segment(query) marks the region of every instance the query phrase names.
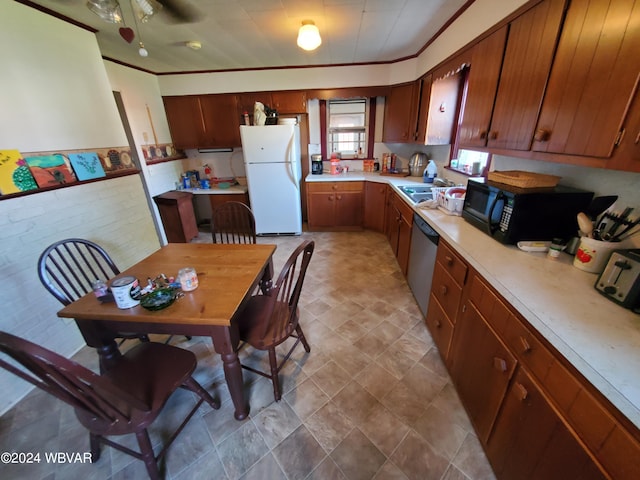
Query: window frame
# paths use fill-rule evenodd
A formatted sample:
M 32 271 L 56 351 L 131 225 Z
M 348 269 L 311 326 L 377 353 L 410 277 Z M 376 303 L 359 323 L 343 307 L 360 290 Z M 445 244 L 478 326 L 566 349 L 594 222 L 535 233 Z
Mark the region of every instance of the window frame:
M 365 110 L 366 134 L 366 150 L 362 151 L 365 158 L 373 158 L 374 147 L 375 129 L 376 103 L 376 97 L 352 97 L 350 98 L 337 98 L 328 100 L 322 99 L 319 102 L 320 124 L 320 145 L 322 158 L 327 161 L 330 157 L 330 152 L 328 152 L 328 131 L 329 127 L 328 116 L 328 102 L 332 100 L 364 99 L 367 103 Z M 351 157 L 344 160 L 354 160 Z

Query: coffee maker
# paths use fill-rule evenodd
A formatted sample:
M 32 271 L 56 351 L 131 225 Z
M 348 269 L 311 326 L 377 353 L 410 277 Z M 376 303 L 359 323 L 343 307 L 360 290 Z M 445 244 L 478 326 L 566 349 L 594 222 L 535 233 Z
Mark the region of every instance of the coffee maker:
M 311 156 L 311 173 L 314 174 L 322 174 L 323 172 L 323 168 L 322 155 L 318 154 L 314 154 L 312 155 Z

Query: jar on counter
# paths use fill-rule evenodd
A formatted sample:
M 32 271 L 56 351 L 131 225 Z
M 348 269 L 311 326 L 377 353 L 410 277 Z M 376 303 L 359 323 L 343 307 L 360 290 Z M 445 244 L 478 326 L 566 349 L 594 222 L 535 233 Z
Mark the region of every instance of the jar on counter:
M 566 247 L 566 243 L 563 239 L 559 238 L 554 238 L 552 241 L 547 254 L 547 257 L 553 260 L 555 260 L 559 257 L 561 253 Z

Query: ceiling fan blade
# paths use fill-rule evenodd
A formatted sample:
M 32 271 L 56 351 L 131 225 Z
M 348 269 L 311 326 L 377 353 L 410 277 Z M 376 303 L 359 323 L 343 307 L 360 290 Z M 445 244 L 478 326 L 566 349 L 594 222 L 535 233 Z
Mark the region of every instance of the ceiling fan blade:
M 164 8 L 160 11 L 168 15 L 170 19 L 173 23 L 194 23 L 200 21 L 204 16 L 201 11 L 194 7 L 188 2 L 184 0 L 157 0 Z

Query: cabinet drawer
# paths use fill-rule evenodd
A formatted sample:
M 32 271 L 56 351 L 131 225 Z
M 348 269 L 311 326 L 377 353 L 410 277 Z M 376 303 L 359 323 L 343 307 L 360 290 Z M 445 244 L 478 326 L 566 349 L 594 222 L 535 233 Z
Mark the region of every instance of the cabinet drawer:
M 441 240 L 439 244 L 436 259 L 446 270 L 451 276 L 460 286 L 464 285 L 468 268 L 466 264 L 446 243 Z
M 443 359 L 447 360 L 451 340 L 453 333 L 453 325 L 451 321 L 447 316 L 435 296 L 431 294 L 425 321 L 427 327 Z
M 311 193 L 325 192 L 352 191 L 363 191 L 363 182 L 348 182 L 310 182 L 306 184 L 307 191 Z
M 462 293 L 462 289 L 453 279 L 442 265 L 436 262 L 433 277 L 431 295 L 436 298 L 445 313 L 454 324 L 456 315 Z
M 554 358 L 550 351 L 513 315 L 512 315 L 504 333 L 504 337 L 505 341 L 509 347 L 518 357 L 521 362 L 528 367 L 529 371 L 535 375 L 540 380 L 544 380 L 550 367 L 554 362 Z

